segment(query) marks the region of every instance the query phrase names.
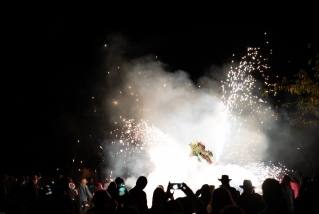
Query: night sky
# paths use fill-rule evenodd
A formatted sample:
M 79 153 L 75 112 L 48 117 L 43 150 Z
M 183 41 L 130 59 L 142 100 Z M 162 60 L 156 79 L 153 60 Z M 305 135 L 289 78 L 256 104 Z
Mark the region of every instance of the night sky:
M 314 5 L 281 5 L 262 3 L 234 5 L 182 4 L 177 5 L 155 2 L 146 4 L 116 5 L 105 4 L 43 5 L 16 5 L 8 6 L 2 29 L 5 59 L 2 67 L 4 87 L 3 105 L 5 118 L 1 160 L 5 170 L 12 172 L 34 170 L 44 171 L 48 173 L 58 165 L 63 165 L 75 155 L 83 152 L 80 147 L 95 150 L 78 144 L 77 139 L 86 139 L 87 144 L 102 141 L 102 134 L 95 132 L 100 126 L 108 126 L 104 119 L 86 118 L 85 112 L 103 103 L 103 95 L 107 92 L 102 90 L 101 73 L 107 69 L 105 59 L 105 44 L 111 43 L 110 36 L 119 35 L 127 40 L 125 55 L 127 59 L 156 54 L 167 66 L 167 71 L 183 70 L 189 73 L 194 82 L 210 69 L 212 65 L 217 67 L 229 62 L 233 53 L 240 55 L 246 51 L 246 47 L 262 44 L 268 40 L 274 52 L 272 64 L 278 76 L 291 76 L 306 64 L 312 54 L 306 44 L 312 43 L 319 48 L 318 14 Z M 83 135 L 90 135 L 95 136 L 87 139 Z M 91 96 L 96 97 L 93 104 Z M 97 160 L 91 164 L 98 164 Z

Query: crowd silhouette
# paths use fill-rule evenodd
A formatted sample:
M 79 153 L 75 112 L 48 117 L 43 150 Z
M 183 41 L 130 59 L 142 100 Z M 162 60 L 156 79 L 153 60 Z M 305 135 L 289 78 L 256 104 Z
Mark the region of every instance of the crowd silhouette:
M 177 184 L 169 183 L 164 186 L 164 184 L 159 184 L 155 188 L 152 196 L 151 207 L 148 207 L 147 199 L 147 195 L 144 190 L 148 183 L 147 179 L 144 175 L 138 178 L 134 187 L 130 189 L 125 185 L 125 180 L 120 177 L 114 179 L 107 179 L 106 182 L 95 182 L 91 177 L 88 183 L 87 178 L 82 178 L 78 185 L 70 178 L 66 178 L 61 174 L 54 186 L 46 184 L 42 186 L 40 173 L 33 173 L 26 176 L 19 176 L 15 177 L 5 174 L 2 177 L 2 184 L 0 187 L 1 198 L 0 203 L 0 213 L 31 214 L 43 213 L 98 214 L 106 213 L 119 214 L 189 214 L 197 213 L 200 214 L 255 214 L 292 213 L 298 214 L 309 213 L 319 213 L 319 179 L 317 174 L 312 179 L 304 175 L 298 179 L 284 175 L 280 181 L 272 178 L 265 179 L 261 186 L 262 190 L 261 195 L 254 191 L 255 187 L 249 179 L 244 180 L 240 190 L 237 190 L 229 184 L 231 180 L 228 175 L 223 175 L 218 179 L 221 183 L 219 187 L 207 184 L 203 184 L 201 188 L 194 192 L 190 189 L 186 183 Z M 174 191 L 183 191 L 186 196 L 174 198 Z

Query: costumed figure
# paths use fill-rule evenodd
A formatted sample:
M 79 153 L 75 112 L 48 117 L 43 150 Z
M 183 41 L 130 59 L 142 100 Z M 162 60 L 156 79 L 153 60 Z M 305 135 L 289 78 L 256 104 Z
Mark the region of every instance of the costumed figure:
M 200 141 L 195 141 L 194 143 L 190 143 L 189 145 L 191 149 L 191 152 L 190 157 L 194 156 L 201 157 L 207 161 L 207 162 L 211 164 L 212 162 L 211 157 L 213 157 L 213 155 L 211 151 L 207 150 L 205 150 L 205 145 Z

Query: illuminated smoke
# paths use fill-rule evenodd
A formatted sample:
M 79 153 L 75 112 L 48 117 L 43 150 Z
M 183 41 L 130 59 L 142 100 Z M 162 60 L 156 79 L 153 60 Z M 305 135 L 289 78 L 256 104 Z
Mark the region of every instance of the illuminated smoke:
M 286 171 L 285 167 L 262 162 L 267 146 L 267 138 L 264 130 L 270 129 L 273 122 L 271 109 L 261 97 L 262 86 L 268 82 L 265 72 L 268 68 L 267 59 L 260 55 L 259 48 L 248 48 L 247 55 L 243 57 L 237 65 L 234 61 L 227 72 L 227 78 L 221 83 L 210 79 L 200 80 L 195 84 L 190 80 L 187 73 L 179 70 L 173 73 L 166 72 L 163 64 L 154 57 L 139 59 L 129 62 L 123 62 L 108 73 L 108 83 L 112 89 L 107 102 L 107 107 L 112 113 L 112 119 L 115 129 L 110 131 L 110 138 L 104 146 L 110 164 L 105 173 L 113 172 L 112 177 L 122 176 L 126 177 L 128 186 L 134 186 L 136 178 L 140 175 L 146 175 L 149 181 L 146 190 L 150 204 L 153 191 L 158 185 L 166 186 L 168 182 L 185 182 L 195 191 L 205 183 L 217 186 L 221 183 L 217 180 L 224 174 L 228 174 L 232 180 L 231 185 L 235 186 L 238 190 L 244 179 L 250 179 L 260 192 L 260 184 L 268 177 L 279 178 L 282 173 Z M 204 160 L 189 156 L 190 152 L 189 143 L 195 140 L 199 140 L 203 142 L 208 150 L 213 152 L 213 164 L 209 164 Z M 258 83 L 254 76 L 259 76 L 263 84 Z M 218 93 L 222 86 L 222 94 Z

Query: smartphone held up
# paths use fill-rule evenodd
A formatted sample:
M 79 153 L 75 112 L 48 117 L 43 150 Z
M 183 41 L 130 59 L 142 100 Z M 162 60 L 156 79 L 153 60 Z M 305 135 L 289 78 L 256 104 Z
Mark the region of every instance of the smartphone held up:
M 126 188 L 124 183 L 123 183 L 121 184 L 120 184 L 118 188 L 119 192 L 119 196 L 123 196 L 125 194 Z
M 183 187 L 183 183 L 171 183 L 170 185 L 170 189 L 176 190 L 184 188 Z

